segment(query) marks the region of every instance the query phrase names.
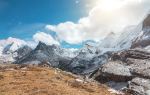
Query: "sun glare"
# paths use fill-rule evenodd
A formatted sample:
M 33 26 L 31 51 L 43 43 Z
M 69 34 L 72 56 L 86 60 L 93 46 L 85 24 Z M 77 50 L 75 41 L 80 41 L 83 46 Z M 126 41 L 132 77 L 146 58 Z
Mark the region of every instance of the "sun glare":
M 107 11 L 113 11 L 121 7 L 121 6 L 125 3 L 120 0 L 100 0 L 97 2 L 97 6 L 102 10 Z
M 143 1 L 141 0 L 95 0 L 91 1 L 97 3 L 94 5 L 104 11 L 109 12 L 115 11 L 116 10 L 120 8 L 126 4 L 129 4 L 131 2 L 140 3 Z

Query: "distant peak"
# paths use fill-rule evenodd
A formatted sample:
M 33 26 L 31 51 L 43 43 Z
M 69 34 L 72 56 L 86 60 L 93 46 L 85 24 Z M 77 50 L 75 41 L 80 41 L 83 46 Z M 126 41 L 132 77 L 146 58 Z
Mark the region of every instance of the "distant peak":
M 37 46 L 36 48 L 38 49 L 48 46 L 46 44 L 40 41 Z
M 37 46 L 36 49 L 42 49 L 48 47 L 49 48 L 53 48 L 54 49 L 59 48 L 59 46 L 54 44 L 52 45 L 48 45 L 40 41 Z

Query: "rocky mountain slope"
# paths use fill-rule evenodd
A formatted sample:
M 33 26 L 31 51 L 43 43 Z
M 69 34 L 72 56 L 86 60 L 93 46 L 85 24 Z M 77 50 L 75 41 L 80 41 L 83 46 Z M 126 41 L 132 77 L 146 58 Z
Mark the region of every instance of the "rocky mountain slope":
M 68 64 L 69 64 L 70 61 L 73 56 L 73 53 L 70 57 L 70 54 L 71 52 L 74 53 L 71 51 L 68 50 L 67 52 L 65 49 L 58 47 L 60 46 L 54 45 L 47 45 L 41 42 L 39 42 L 39 43 L 35 49 L 33 50 L 28 54 L 24 56 L 15 62 L 17 64 L 23 64 L 21 63 L 28 64 L 38 64 L 42 62 L 48 62 L 51 66 L 56 67 L 64 68 L 61 66 L 64 66 Z
M 120 88 L 117 89 L 120 90 L 124 90 L 134 95 L 145 95 L 146 92 L 150 90 L 150 52 L 145 51 L 141 50 L 137 50 L 133 49 L 135 50 L 125 50 L 117 52 L 112 54 L 111 59 L 105 64 L 104 64 L 95 72 L 94 73 L 92 77 L 98 81 L 102 83 L 105 83 L 109 85 L 110 82 L 115 82 L 117 83 L 113 85 L 113 88 L 116 88 L 118 83 L 120 83 L 120 86 L 124 81 L 124 86 Z

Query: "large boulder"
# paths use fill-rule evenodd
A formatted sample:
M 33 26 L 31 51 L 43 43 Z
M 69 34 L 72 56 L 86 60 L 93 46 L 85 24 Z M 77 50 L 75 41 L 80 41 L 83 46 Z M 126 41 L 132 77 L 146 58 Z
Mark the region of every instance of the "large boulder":
M 129 68 L 130 68 L 130 70 L 133 75 L 145 78 L 149 78 L 150 80 L 150 60 L 146 60 L 145 58 L 145 60 L 133 59 L 128 59 L 127 63 Z
M 96 80 L 101 81 L 113 81 L 122 82 L 131 80 L 133 76 L 132 75 L 130 72 L 129 68 L 122 63 L 123 62 L 119 62 L 115 61 L 117 62 L 109 62 L 105 64 L 102 66 L 101 67 L 99 71 L 94 75 L 96 75 L 95 78 Z
M 145 94 L 149 89 L 150 91 L 150 79 L 138 78 L 139 77 L 132 79 L 129 83 L 127 91 L 132 94 L 135 95 L 145 95 Z
M 112 81 L 116 82 L 116 86 L 114 83 L 113 86 L 116 87 L 118 83 L 119 84 L 123 82 L 128 83 L 129 83 L 128 86 L 126 86 L 128 92 L 133 94 L 134 95 L 145 95 L 146 91 L 149 90 L 150 90 L 150 70 L 150 53 L 144 50 L 138 49 L 132 49 L 130 50 L 125 50 L 113 53 L 109 61 L 105 64 L 104 64 L 97 70 L 92 74 L 93 78 L 102 83 L 107 83 L 107 84 Z

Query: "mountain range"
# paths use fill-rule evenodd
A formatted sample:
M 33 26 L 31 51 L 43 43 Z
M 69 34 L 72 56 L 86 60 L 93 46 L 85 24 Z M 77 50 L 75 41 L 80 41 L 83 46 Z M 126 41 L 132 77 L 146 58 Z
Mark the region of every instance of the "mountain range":
M 47 45 L 40 41 L 36 47 L 37 48 L 33 48 L 29 47 L 27 43 L 21 40 L 13 38 L 9 38 L 5 40 L 0 41 L 0 62 L 3 63 L 10 62 L 16 64 L 40 64 L 44 62 L 48 64 L 53 67 L 59 68 L 73 73 L 89 77 L 94 79 L 100 82 L 103 82 L 105 78 L 105 82 L 110 85 L 110 82 L 115 82 L 115 84 L 124 82 L 125 86 L 123 87 L 127 87 L 126 91 L 127 90 L 135 95 L 140 95 L 144 93 L 147 89 L 146 88 L 150 88 L 150 83 L 149 81 L 150 77 L 148 73 L 150 73 L 150 69 L 147 67 L 150 67 L 150 52 L 149 54 L 150 48 L 150 15 L 148 15 L 144 20 L 143 22 L 136 26 L 130 26 L 124 29 L 124 31 L 119 34 L 119 35 L 112 32 L 105 37 L 98 45 L 94 46 L 93 45 L 89 43 L 85 44 L 83 48 L 73 51 L 70 49 L 61 48 L 59 45 Z M 147 83 L 146 87 L 144 86 L 146 85 L 136 85 L 142 81 L 144 79 Z M 128 84 L 129 80 L 131 82 Z

